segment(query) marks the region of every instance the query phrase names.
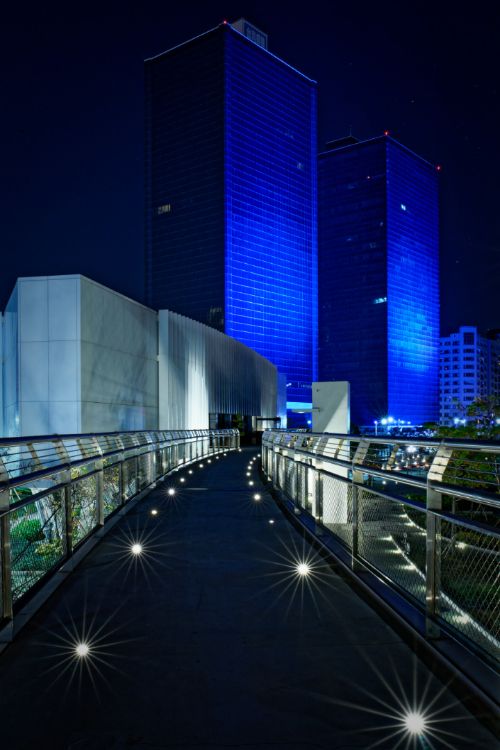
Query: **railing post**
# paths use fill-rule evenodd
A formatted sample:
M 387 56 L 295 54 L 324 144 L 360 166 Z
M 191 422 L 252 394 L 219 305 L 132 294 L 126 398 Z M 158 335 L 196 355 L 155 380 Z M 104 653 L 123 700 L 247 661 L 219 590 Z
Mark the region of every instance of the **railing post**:
M 68 468 L 61 472 L 61 478 L 64 485 L 63 490 L 64 512 L 65 540 L 65 545 L 66 557 L 70 558 L 73 548 L 72 532 L 73 528 L 71 498 L 71 484 L 72 480 L 71 476 L 70 461 L 66 448 L 62 440 L 56 440 L 54 443 L 56 451 L 63 463 L 67 464 Z M 83 455 L 85 455 L 85 449 L 79 444 L 80 449 Z M 100 451 L 98 444 L 95 440 L 94 442 Z
M 126 473 L 126 466 L 124 453 L 120 454 L 119 474 L 120 496 L 120 504 L 123 505 L 126 501 L 127 490 Z
M 370 442 L 366 440 L 360 440 L 352 458 L 352 478 L 351 482 L 352 502 L 352 538 L 351 569 L 356 570 L 360 569 L 359 554 L 360 516 L 360 495 L 362 488 L 358 485 L 363 484 L 363 471 L 355 468 L 355 466 L 363 463 L 369 449 Z
M 104 526 L 104 486 L 103 463 L 102 459 L 95 462 L 95 467 L 97 470 L 97 522 L 99 526 Z
M 67 559 L 71 556 L 73 547 L 72 530 L 73 523 L 72 518 L 71 491 L 71 472 L 68 468 L 63 474 L 63 478 L 64 486 L 63 491 L 64 507 L 65 529 L 65 546 Z
M 297 484 L 296 463 L 294 458 L 290 458 L 286 455 L 285 462 L 285 493 L 287 489 L 287 484 L 291 485 L 290 486 L 290 492 L 292 496 L 291 498 L 293 502 L 294 506 L 294 512 L 296 515 L 300 515 L 302 511 L 297 491 Z M 293 476 L 294 472 L 296 481 L 295 484 L 295 492 L 292 492 L 293 486 Z M 287 462 L 291 462 L 290 471 L 288 471 L 288 467 Z M 289 478 L 289 482 L 287 481 Z
M 303 464 L 304 469 L 303 474 L 303 483 L 304 503 L 305 507 L 309 512 L 309 466 L 307 462 Z
M 323 521 L 324 499 L 324 483 L 321 471 L 315 468 L 316 492 L 316 506 L 315 513 L 316 529 L 317 533 L 323 533 Z
M 152 448 L 147 455 L 149 455 L 149 459 L 148 466 L 149 470 L 148 485 L 156 484 L 156 448 Z
M 359 506 L 359 493 L 363 490 L 355 484 L 351 483 L 352 501 L 352 542 L 351 565 L 352 569 L 355 570 L 359 568 L 359 515 L 360 511 Z
M 94 461 L 94 467 L 97 471 L 96 478 L 97 491 L 96 504 L 96 508 L 97 526 L 104 526 L 104 492 L 103 469 L 103 459 L 98 459 Z M 92 440 L 94 447 L 95 453 L 102 455 L 102 449 L 98 438 L 96 435 Z M 58 449 L 60 453 L 64 452 L 69 465 L 71 462 L 63 442 L 61 440 Z
M 1 577 L 0 583 L 1 587 L 1 596 L 2 608 L 0 611 L 0 619 L 4 618 L 11 621 L 13 617 L 12 584 L 11 557 L 10 536 L 10 516 L 9 512 L 10 502 L 10 496 L 8 484 L 9 477 L 1 458 L 0 456 L 0 481 L 3 486 L 0 490 L 0 533 L 0 555 Z
M 453 452 L 451 448 L 441 445 L 437 450 L 431 463 L 427 477 L 426 505 L 427 509 L 426 518 L 426 636 L 433 639 L 440 638 L 440 629 L 438 620 L 440 609 L 441 587 L 441 520 L 438 513 L 432 512 L 442 510 L 442 495 L 439 490 L 431 486 L 432 481 L 441 482 Z
M 393 469 L 396 463 L 397 456 L 399 449 L 399 444 L 395 443 L 392 448 L 391 453 L 389 457 L 386 462 L 386 469 Z
M 437 620 L 440 608 L 441 568 L 441 539 L 440 518 L 432 510 L 441 510 L 441 495 L 433 490 L 427 489 L 426 537 L 426 633 L 429 638 L 440 638 L 440 628 Z

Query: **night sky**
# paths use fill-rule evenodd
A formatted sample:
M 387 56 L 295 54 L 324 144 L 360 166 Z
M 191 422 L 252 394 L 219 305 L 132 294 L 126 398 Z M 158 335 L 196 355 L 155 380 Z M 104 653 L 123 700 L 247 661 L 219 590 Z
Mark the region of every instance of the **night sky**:
M 132 11 L 124 4 L 29 4 L 3 13 L 1 31 L 2 165 L 0 309 L 4 308 L 17 276 L 82 273 L 133 298 L 143 300 L 143 60 L 222 22 L 243 16 L 269 34 L 269 49 L 319 82 L 319 143 L 351 133 L 362 139 L 381 134 L 385 129 L 416 153 L 441 166 L 441 278 L 442 334 L 446 334 L 461 324 L 477 325 L 482 329 L 500 327 L 500 206 L 498 184 L 500 172 L 498 66 L 498 17 L 482 3 L 467 11 L 454 6 L 451 13 L 423 3 L 305 3 L 303 13 L 293 11 L 289 2 L 194 2 L 172 3 L 165 1 L 136 3 Z

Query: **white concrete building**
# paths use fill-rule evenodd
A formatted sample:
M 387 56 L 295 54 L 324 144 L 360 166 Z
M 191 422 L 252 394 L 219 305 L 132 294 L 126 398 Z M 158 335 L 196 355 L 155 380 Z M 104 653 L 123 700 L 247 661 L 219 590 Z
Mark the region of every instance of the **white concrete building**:
M 0 327 L 2 362 L 1 434 L 5 436 L 100 432 L 120 430 L 209 428 L 210 414 L 238 414 L 271 418 L 276 416 L 277 390 L 277 371 L 270 362 L 235 340 L 206 326 L 167 311 L 157 312 L 80 275 L 24 278 L 18 280 L 7 305 Z
M 159 314 L 159 423 L 161 429 L 183 429 L 186 424 L 191 428 L 208 428 L 208 415 L 237 413 L 250 416 L 275 417 L 277 405 L 277 370 L 269 361 L 235 339 L 199 322 L 163 309 Z
M 440 423 L 449 426 L 467 419 L 466 412 L 468 406 L 478 398 L 493 395 L 500 396 L 500 339 L 497 334 L 490 337 L 481 336 L 475 326 L 461 326 L 458 332 L 440 339 Z

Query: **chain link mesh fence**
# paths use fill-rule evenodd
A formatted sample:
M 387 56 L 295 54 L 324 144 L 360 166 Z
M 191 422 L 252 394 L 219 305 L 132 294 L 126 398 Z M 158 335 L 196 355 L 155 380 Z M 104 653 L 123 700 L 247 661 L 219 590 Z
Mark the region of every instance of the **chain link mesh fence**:
M 120 486 L 120 468 L 119 463 L 108 467 L 103 470 L 103 493 L 104 517 L 108 517 L 112 513 L 121 505 Z
M 70 485 L 71 520 L 72 524 L 72 542 L 74 547 L 90 535 L 97 525 L 98 521 L 97 486 L 97 475 L 93 475 L 79 480 Z
M 353 507 L 352 498 L 353 490 L 351 484 L 329 475 L 322 473 L 322 488 L 323 524 L 331 531 L 345 544 L 352 550 L 353 526 Z
M 14 603 L 44 576 L 62 561 L 66 553 L 65 546 L 65 520 L 63 498 L 63 491 L 58 491 L 44 497 L 9 514 L 12 588 L 12 598 Z
M 441 584 L 440 615 L 445 622 L 498 658 L 500 650 L 500 542 L 498 538 L 476 530 L 471 530 L 459 524 L 444 519 L 441 523 Z
M 425 512 L 413 511 L 420 521 L 420 525 L 411 520 L 403 503 L 381 497 L 375 493 L 364 490 L 359 490 L 359 535 L 358 548 L 360 556 L 391 580 L 422 603 L 425 603 L 426 593 L 425 567 L 426 561 L 426 542 L 425 525 Z
M 309 511 L 311 508 L 311 504 L 308 497 L 307 490 L 307 467 L 302 464 L 297 464 L 297 497 L 299 505 Z
M 293 460 L 289 459 L 284 459 L 285 463 L 285 478 L 284 489 L 285 493 L 291 498 L 295 499 L 296 495 L 296 489 L 297 485 L 296 478 L 296 471 L 297 464 Z

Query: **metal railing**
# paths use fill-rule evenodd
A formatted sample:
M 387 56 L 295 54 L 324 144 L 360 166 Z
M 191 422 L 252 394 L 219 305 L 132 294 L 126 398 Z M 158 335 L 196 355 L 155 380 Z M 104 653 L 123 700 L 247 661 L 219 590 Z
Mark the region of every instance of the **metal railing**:
M 12 620 L 14 612 L 28 595 L 70 558 L 75 550 L 107 521 L 113 513 L 170 472 L 187 463 L 239 447 L 239 434 L 237 430 L 193 430 L 189 431 L 152 431 L 83 435 L 48 436 L 0 440 L 0 622 Z
M 308 512 L 315 520 L 318 533 L 331 533 L 347 553 L 353 570 L 369 569 L 425 613 L 426 633 L 429 638 L 438 638 L 444 630 L 496 661 L 500 654 L 500 581 L 499 577 L 500 537 L 500 445 L 482 441 L 428 439 L 417 441 L 388 436 L 382 437 L 304 433 L 272 430 L 264 432 L 262 446 L 262 468 L 271 481 L 293 501 L 297 513 Z

